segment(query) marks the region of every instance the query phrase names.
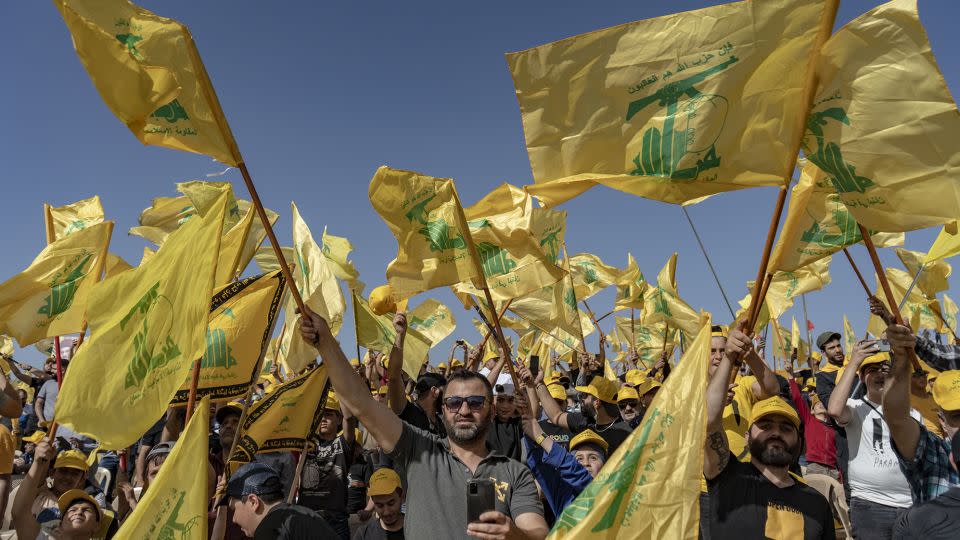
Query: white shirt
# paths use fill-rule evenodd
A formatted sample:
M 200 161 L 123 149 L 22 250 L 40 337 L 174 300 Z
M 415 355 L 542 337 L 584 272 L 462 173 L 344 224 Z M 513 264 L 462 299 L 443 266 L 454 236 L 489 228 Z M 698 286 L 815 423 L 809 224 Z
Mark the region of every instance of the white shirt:
M 866 401 L 866 397 L 862 399 L 848 399 L 846 404 L 852 413 L 850 422 L 845 427 L 850 458 L 848 473 L 851 496 L 883 505 L 901 508 L 907 508 L 913 504 L 909 485 L 899 466 L 898 459 L 892 448 L 889 427 L 881 415 L 883 405 Z M 912 408 L 909 415 L 918 421 L 922 421 L 921 414 Z

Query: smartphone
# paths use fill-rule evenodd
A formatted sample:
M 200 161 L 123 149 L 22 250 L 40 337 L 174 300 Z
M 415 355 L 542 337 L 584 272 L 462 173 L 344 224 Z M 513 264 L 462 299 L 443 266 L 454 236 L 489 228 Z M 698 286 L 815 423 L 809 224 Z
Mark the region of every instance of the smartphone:
M 476 522 L 480 521 L 480 516 L 486 512 L 495 510 L 494 493 L 494 486 L 492 481 L 488 479 L 471 479 L 467 485 L 467 503 L 468 523 Z
M 531 355 L 529 359 L 529 369 L 532 376 L 536 378 L 539 372 L 540 368 L 540 361 L 538 355 Z
M 890 352 L 891 348 L 889 342 L 886 340 L 881 339 L 876 342 L 875 350 L 878 352 Z

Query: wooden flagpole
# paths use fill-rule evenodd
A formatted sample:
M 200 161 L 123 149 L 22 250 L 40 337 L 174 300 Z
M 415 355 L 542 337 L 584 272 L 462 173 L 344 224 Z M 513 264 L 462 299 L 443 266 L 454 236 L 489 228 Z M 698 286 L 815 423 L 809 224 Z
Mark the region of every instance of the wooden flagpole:
M 859 270 L 852 257 L 848 250 L 845 248 L 842 249 L 848 261 L 862 286 L 868 298 L 872 297 L 873 295 L 868 286 L 863 276 Z

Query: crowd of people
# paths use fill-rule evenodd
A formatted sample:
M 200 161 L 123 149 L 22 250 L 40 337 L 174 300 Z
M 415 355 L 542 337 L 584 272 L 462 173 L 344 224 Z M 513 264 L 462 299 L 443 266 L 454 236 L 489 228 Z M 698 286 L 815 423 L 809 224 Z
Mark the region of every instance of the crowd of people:
M 604 376 L 604 354 L 580 353 L 574 366 L 553 365 L 550 359 L 521 359 L 512 370 L 504 354 L 483 361 L 483 349 L 458 342 L 446 363 L 425 367 L 415 381 L 402 372 L 407 320 L 402 312 L 393 318 L 397 337 L 390 354 L 368 353 L 363 360 L 349 361 L 323 319 L 308 311 L 301 320 L 301 335 L 316 347 L 332 386 L 305 456 L 292 452 L 261 453 L 228 476 L 230 451 L 238 434 L 242 403 L 224 403 L 211 410 L 208 476 L 191 489 L 206 489 L 210 497 L 208 534 L 217 538 L 330 538 L 374 540 L 405 538 L 543 538 L 567 506 L 599 475 L 610 457 L 629 440 L 672 370 L 666 351 L 654 366 L 644 367 L 634 352 L 616 381 Z M 734 325 L 712 327 L 699 522 L 700 538 L 834 538 L 838 531 L 849 530 L 855 538 L 954 538 L 960 530 L 960 435 L 960 346 L 917 335 L 896 322 L 881 302 L 871 299 L 870 310 L 888 324 L 885 334 L 845 349 L 839 332 L 821 332 L 810 358 L 793 358 L 778 372 L 765 359 L 763 338 L 747 336 Z M 0 379 L 0 504 L 20 538 L 110 538 L 133 511 L 174 448 L 186 421 L 183 408 L 172 408 L 124 455 L 98 450 L 95 442 L 61 427 L 52 439 L 47 434 L 57 396 L 57 363 L 50 359 L 42 369 L 31 369 L 7 358 L 11 373 Z M 260 381 L 253 399 L 263 398 L 281 378 L 278 372 Z M 11 495 L 12 478 L 23 477 Z

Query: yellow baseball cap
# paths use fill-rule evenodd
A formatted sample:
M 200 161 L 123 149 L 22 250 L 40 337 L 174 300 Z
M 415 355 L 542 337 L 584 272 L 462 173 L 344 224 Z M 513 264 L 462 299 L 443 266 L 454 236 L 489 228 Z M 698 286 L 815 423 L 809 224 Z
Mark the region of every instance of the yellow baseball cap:
M 72 449 L 60 452 L 55 462 L 54 468 L 70 468 L 80 470 L 84 472 L 88 472 L 87 458 L 81 451 Z
M 377 393 L 381 394 L 382 395 L 386 395 L 388 392 L 388 386 L 385 385 L 378 388 Z
M 662 386 L 661 382 L 654 379 L 646 378 L 641 384 L 636 387 L 638 395 L 642 396 L 654 390 L 658 389 Z
M 625 377 L 625 384 L 633 386 L 637 386 L 641 384 L 646 377 L 640 370 L 635 369 L 631 369 L 626 372 Z
M 46 436 L 46 432 L 39 430 L 35 431 L 29 436 L 22 439 L 23 442 L 29 442 L 35 444 L 39 444 Z
M 755 423 L 761 419 L 768 416 L 778 415 L 787 417 L 795 427 L 796 429 L 800 430 L 800 419 L 795 409 L 779 396 L 775 396 L 759 401 L 753 405 L 751 417 L 751 424 Z
M 600 376 L 595 376 L 587 386 L 575 386 L 577 391 L 591 395 L 604 402 L 611 403 L 616 403 L 617 385 L 613 382 Z
M 377 315 L 382 315 L 397 311 L 397 305 L 393 299 L 394 294 L 392 288 L 387 284 L 372 289 L 369 295 L 368 304 L 373 312 Z
M 61 515 L 64 515 L 68 507 L 74 502 L 78 500 L 82 500 L 91 504 L 98 513 L 98 522 L 103 522 L 104 514 L 97 501 L 92 496 L 81 489 L 70 489 L 58 498 L 58 505 Z
M 439 369 L 446 369 L 447 367 L 446 363 L 442 362 L 437 365 L 438 370 Z
M 948 411 L 960 410 L 960 370 L 942 371 L 934 381 L 932 392 L 934 400 L 941 409 Z
M 623 386 L 617 394 L 617 402 L 619 403 L 626 400 L 639 400 L 639 395 L 636 389 L 630 386 Z
M 879 364 L 886 362 L 890 362 L 891 357 L 889 352 L 881 352 L 865 358 L 858 368 L 857 372 L 860 374 L 866 366 L 870 365 Z
M 716 337 L 727 338 L 729 333 L 728 327 L 721 325 L 713 325 L 711 331 L 711 337 Z
M 380 468 L 371 475 L 368 486 L 367 493 L 369 496 L 392 495 L 396 490 L 401 488 L 401 482 L 399 476 L 393 469 L 387 468 Z
M 455 359 L 453 360 L 452 360 L 450 364 L 451 368 L 458 367 L 463 367 L 464 364 L 459 360 Z
M 558 384 L 548 384 L 547 388 L 551 396 L 552 397 L 557 400 L 561 400 L 565 401 L 567 396 L 566 395 L 566 391 L 562 385 Z
M 328 409 L 333 410 L 337 412 L 341 412 L 340 403 L 338 398 L 335 392 L 329 390 L 326 401 L 324 405 L 324 409 Z
M 351 358 L 349 362 L 352 367 L 358 367 L 360 366 L 360 362 L 359 359 L 355 358 Z
M 595 432 L 589 429 L 586 429 L 578 434 L 570 440 L 569 447 L 570 451 L 573 452 L 577 446 L 587 443 L 591 443 L 596 445 L 603 449 L 605 454 L 608 450 L 609 446 L 607 442 Z
M 812 351 L 810 357 L 814 360 L 815 360 L 818 365 L 822 360 L 822 355 L 821 353 L 817 351 Z
M 560 373 L 554 372 L 549 375 L 545 377 L 543 382 L 548 386 L 554 384 L 559 384 L 561 379 Z

